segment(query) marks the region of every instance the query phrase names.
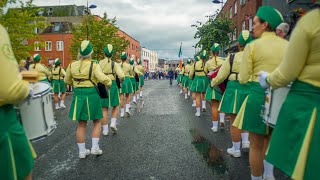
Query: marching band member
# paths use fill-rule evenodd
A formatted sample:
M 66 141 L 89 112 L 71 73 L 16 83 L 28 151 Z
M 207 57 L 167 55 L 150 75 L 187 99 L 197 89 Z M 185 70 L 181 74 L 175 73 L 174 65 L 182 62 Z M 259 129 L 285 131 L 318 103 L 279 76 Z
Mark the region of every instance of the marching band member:
M 91 56 L 93 52 L 92 46 L 90 42 L 86 40 L 81 42 L 80 51 L 80 58 L 78 61 L 71 63 L 67 69 L 66 75 L 64 80 L 66 84 L 73 84 L 74 92 L 69 114 L 69 118 L 75 121 L 78 121 L 77 133 L 77 139 L 79 150 L 79 158 L 84 158 L 90 154 L 90 150 L 85 148 L 85 142 L 87 121 L 93 120 L 92 139 L 92 143 L 91 154 L 96 155 L 101 155 L 102 151 L 99 147 L 99 139 L 101 131 L 101 124 L 100 119 L 103 118 L 101 102 L 101 99 L 98 93 L 98 90 L 95 84 L 99 81 L 109 87 L 111 86 L 112 82 L 102 71 L 99 65 L 92 61 Z
M 66 86 L 64 80 L 63 80 L 66 75 L 66 73 L 64 69 L 60 67 L 61 62 L 59 58 L 56 58 L 54 62 L 54 67 L 51 72 L 51 76 L 50 79 L 52 79 L 52 84 L 54 95 L 55 110 L 62 108 L 66 108 L 66 106 L 64 104 L 65 95 L 66 90 Z M 59 96 L 58 98 L 59 93 L 61 93 L 61 97 L 60 106 L 59 103 Z
M 271 163 L 291 177 L 293 179 L 298 179 L 311 180 L 320 178 L 320 172 L 318 169 L 320 166 L 319 156 L 320 128 L 320 72 L 320 53 L 319 49 L 320 45 L 320 9 L 319 8 L 309 12 L 299 20 L 291 36 L 287 50 L 283 59 L 277 69 L 269 75 L 265 72 L 260 72 L 260 83 L 265 87 L 269 86 L 276 88 L 285 86 L 293 82 L 290 90 L 281 108 L 275 128 L 273 132 L 269 148 L 267 153 L 266 160 Z
M 130 69 L 131 67 L 130 73 L 130 77 L 133 88 L 133 103 L 136 104 L 137 104 L 137 93 L 139 89 L 139 82 L 137 82 L 136 78 L 135 80 L 135 76 L 137 73 L 138 77 L 141 77 L 139 76 L 143 74 L 134 66 L 135 60 L 134 61 L 134 57 L 133 55 L 129 61 Z
M 180 67 L 178 66 L 175 70 L 178 75 L 177 78 L 177 84 L 178 86 L 180 82 L 179 78 L 180 80 Z
M 103 73 L 109 77 L 112 81 L 112 84 L 108 90 L 108 98 L 106 99 L 102 99 L 101 101 L 102 105 L 103 119 L 101 120 L 102 126 L 102 130 L 103 128 L 102 134 L 106 136 L 109 132 L 108 117 L 108 109 L 112 107 L 111 122 L 110 126 L 111 130 L 115 133 L 117 132 L 116 121 L 117 121 L 118 107 L 120 103 L 119 93 L 119 89 L 116 81 L 116 77 L 117 77 L 122 80 L 125 77 L 118 63 L 112 62 L 111 58 L 113 54 L 113 47 L 111 44 L 107 44 L 107 45 L 104 50 L 104 51 L 106 58 L 100 61 L 99 64 L 101 68 Z
M 180 94 L 184 93 L 183 92 L 183 83 L 182 82 L 183 78 L 183 74 L 182 69 L 184 68 L 184 64 L 182 62 L 182 66 L 180 70 L 179 77 L 180 90 Z
M 30 65 L 29 68 L 30 71 L 37 71 L 39 74 L 39 80 L 40 82 L 44 82 L 49 83 L 48 77 L 52 76 L 51 75 L 50 71 L 48 69 L 45 65 L 41 64 L 41 58 L 39 54 L 35 54 L 33 57 L 34 64 Z
M 281 13 L 272 7 L 268 6 L 261 6 L 253 20 L 254 24 L 253 29 L 254 35 L 259 38 L 246 45 L 244 52 L 242 61 L 240 65 L 239 78 L 239 82 L 243 84 L 247 83 L 250 89 L 246 98 L 235 120 L 234 125 L 240 129 L 245 130 L 250 132 L 250 150 L 249 159 L 251 170 L 252 179 L 257 180 L 262 178 L 263 167 L 264 169 L 264 178 L 273 178 L 273 166 L 269 163 L 263 161 L 264 159 L 266 147 L 269 137 L 269 128 L 263 121 L 260 115 L 262 106 L 264 103 L 265 95 L 265 91 L 258 82 L 258 73 L 263 70 L 270 73 L 278 66 L 285 52 L 288 42 L 280 37 L 276 36 L 275 31 L 277 27 L 283 20 Z M 249 78 L 253 82 L 248 83 Z
M 31 144 L 26 136 L 23 128 L 18 119 L 14 105 L 26 98 L 31 93 L 29 83 L 23 80 L 18 68 L 18 64 L 13 53 L 9 36 L 4 27 L 0 24 L 0 47 L 5 47 L 0 52 L 0 63 L 1 61 L 0 71 L 2 75 L 0 81 L 1 86 L 0 91 L 0 118 L 1 122 L 0 131 L 0 152 L 1 156 L 0 165 L 0 175 L 1 179 L 23 179 L 30 180 L 32 177 L 32 171 L 34 164 L 33 160 L 36 156 Z
M 217 87 L 211 88 L 213 87 L 208 86 L 206 93 L 205 99 L 204 101 L 202 101 L 202 105 L 204 108 L 206 104 L 206 100 L 210 101 L 211 101 L 212 113 L 212 126 L 211 130 L 215 133 L 216 132 L 218 132 L 218 117 L 219 111 L 218 113 L 219 103 L 222 97 L 222 93 L 220 89 Z M 213 43 L 215 44 L 211 47 L 211 51 L 212 59 L 208 61 L 207 61 L 204 68 L 206 72 L 214 71 L 217 68 L 221 66 L 224 61 L 218 56 L 219 52 L 221 48 L 220 44 L 216 43 Z M 220 123 L 224 123 L 224 113 L 220 113 Z
M 193 80 L 193 86 L 191 87 L 191 91 L 195 93 L 196 101 L 196 112 L 195 116 L 200 117 L 201 99 L 201 97 L 205 97 L 205 93 L 208 85 L 208 81 L 206 75 L 208 73 L 205 69 L 204 67 L 205 65 L 205 60 L 206 60 L 208 55 L 206 50 L 203 50 L 203 51 L 200 56 L 200 60 L 199 61 L 195 63 L 195 65 L 190 68 L 189 77 L 189 78 Z
M 140 92 L 140 96 L 142 99 L 144 87 L 144 82 L 145 68 L 141 65 L 142 61 L 141 62 L 140 58 L 138 58 L 137 63 L 138 65 L 135 67 L 143 74 L 141 75 L 140 76 L 139 80 Z M 137 101 L 139 98 L 139 96 L 137 96 Z
M 120 117 L 124 117 L 124 116 L 125 111 L 128 116 L 131 115 L 130 110 L 130 94 L 133 93 L 133 87 L 130 76 L 131 65 L 129 64 L 127 58 L 127 54 L 126 52 L 122 52 L 121 57 L 122 62 L 121 65 L 122 72 L 124 73 L 125 77 L 122 83 L 121 82 L 120 97 Z M 126 96 L 126 103 L 125 105 L 124 103 L 124 96 Z M 124 104 L 125 106 L 125 110 L 124 108 Z
M 193 104 L 192 102 L 192 107 L 196 107 L 196 99 L 195 92 L 192 92 L 192 98 Z M 200 60 L 200 57 L 198 56 L 196 56 L 192 65 L 193 67 L 195 63 Z M 190 90 L 193 85 L 194 80 L 191 80 L 190 78 L 191 83 L 192 82 L 190 86 L 189 85 Z
M 242 59 L 243 54 L 243 50 L 246 45 L 251 42 L 252 38 L 248 30 L 245 30 L 240 33 L 238 40 L 238 48 L 240 51 L 234 54 L 228 56 L 226 60 L 223 63 L 220 69 L 216 78 L 212 79 L 211 83 L 211 87 L 215 87 L 221 83 L 226 79 L 228 79 L 227 86 L 220 103 L 219 110 L 226 113 L 230 115 L 230 134 L 232 141 L 233 147 L 227 149 L 227 153 L 235 157 L 241 157 L 240 144 L 242 139 L 242 148 L 249 148 L 250 143 L 248 139 L 248 133 L 246 132 L 242 133 L 238 128 L 232 125 L 239 111 L 241 106 L 247 95 L 248 89 L 245 84 L 240 84 L 238 80 L 239 67 Z
M 191 66 L 190 67 L 191 61 L 191 59 L 188 59 L 187 61 L 187 65 L 183 67 L 182 72 L 182 85 L 184 89 L 185 97 L 186 100 L 189 94 L 190 97 L 189 87 L 190 81 L 189 74 Z

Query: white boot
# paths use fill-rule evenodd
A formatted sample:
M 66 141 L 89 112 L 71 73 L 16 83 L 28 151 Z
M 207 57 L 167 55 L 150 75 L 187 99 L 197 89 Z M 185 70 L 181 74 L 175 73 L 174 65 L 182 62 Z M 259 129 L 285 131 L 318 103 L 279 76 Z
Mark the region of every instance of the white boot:
M 61 108 L 57 102 L 55 105 L 55 110 L 57 110 Z
M 64 100 L 61 100 L 60 103 L 60 107 L 62 108 L 66 108 L 66 106 L 64 104 Z

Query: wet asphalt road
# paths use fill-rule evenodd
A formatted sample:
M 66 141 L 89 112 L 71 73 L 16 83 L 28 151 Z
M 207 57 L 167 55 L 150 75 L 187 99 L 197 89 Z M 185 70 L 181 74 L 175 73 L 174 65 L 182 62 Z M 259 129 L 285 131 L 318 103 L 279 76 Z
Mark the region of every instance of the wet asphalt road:
M 226 154 L 226 150 L 231 144 L 227 121 L 226 128 L 215 134 L 211 133 L 210 106 L 207 102 L 207 110 L 200 118 L 194 116 L 195 110 L 191 106 L 192 100 L 184 100 L 184 96 L 179 94 L 179 89 L 175 82 L 171 87 L 167 80 L 151 80 L 146 82 L 144 96 L 137 105 L 132 105 L 132 117 L 118 118 L 118 134 L 100 138 L 100 147 L 103 151 L 102 155 L 97 157 L 90 155 L 85 159 L 79 159 L 75 133 L 76 129 L 76 123 L 68 119 L 68 109 L 56 111 L 58 127 L 53 134 L 46 138 L 32 143 L 37 153 L 38 157 L 35 162 L 33 176 L 35 180 L 48 179 L 88 179 L 92 180 L 109 179 L 211 179 L 250 179 L 250 173 L 248 159 L 248 151 L 243 152 L 241 158 L 232 158 Z M 92 122 L 87 130 L 86 148 L 91 148 L 91 132 Z M 66 106 L 70 106 L 72 95 L 67 95 Z M 276 172 L 277 179 L 288 179 Z

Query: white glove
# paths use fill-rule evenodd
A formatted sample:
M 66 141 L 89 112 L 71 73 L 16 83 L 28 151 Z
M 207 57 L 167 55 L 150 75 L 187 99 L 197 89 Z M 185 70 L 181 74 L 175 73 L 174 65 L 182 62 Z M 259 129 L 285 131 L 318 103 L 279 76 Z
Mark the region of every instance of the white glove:
M 29 96 L 32 97 L 34 96 L 34 91 L 32 87 L 30 86 Z
M 261 71 L 258 73 L 259 77 L 259 82 L 261 86 L 265 89 L 269 87 L 270 85 L 266 82 L 268 81 L 266 81 L 269 74 L 267 72 Z

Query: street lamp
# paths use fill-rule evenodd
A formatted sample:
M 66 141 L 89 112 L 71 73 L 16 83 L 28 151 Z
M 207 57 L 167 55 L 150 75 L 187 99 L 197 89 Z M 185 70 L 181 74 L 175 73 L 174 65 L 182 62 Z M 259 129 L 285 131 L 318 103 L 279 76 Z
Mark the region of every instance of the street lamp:
M 87 16 L 86 29 L 87 30 L 86 33 L 86 38 L 88 41 L 88 34 L 89 30 L 88 26 L 88 22 L 89 8 L 92 9 L 96 8 L 97 6 L 93 4 L 89 6 L 88 5 L 88 0 L 87 1 L 87 13 L 86 11 Z
M 213 0 L 212 2 L 215 4 L 220 4 L 221 2 L 221 10 L 222 12 L 223 4 L 223 0 L 219 1 L 221 0 Z

